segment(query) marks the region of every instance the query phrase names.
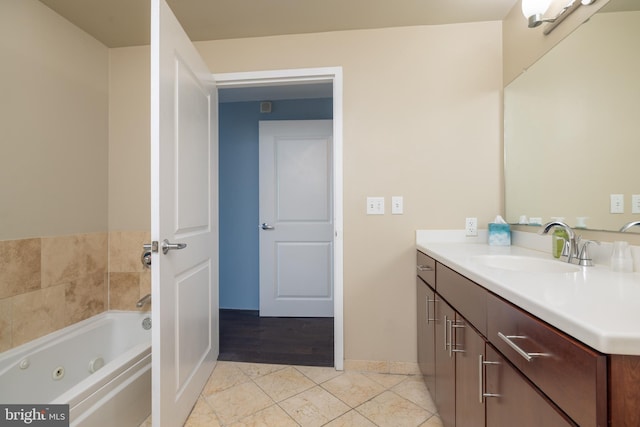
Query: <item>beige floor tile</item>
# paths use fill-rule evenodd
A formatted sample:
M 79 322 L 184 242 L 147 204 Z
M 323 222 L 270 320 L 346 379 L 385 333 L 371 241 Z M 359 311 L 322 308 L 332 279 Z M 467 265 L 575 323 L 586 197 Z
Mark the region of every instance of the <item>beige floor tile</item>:
M 411 402 L 390 391 L 385 392 L 366 402 L 356 408 L 357 411 L 380 427 L 395 427 L 399 426 L 408 427 L 420 425 L 432 415 L 431 413 Z
M 235 422 L 266 408 L 274 404 L 274 401 L 261 390 L 257 385 L 252 382 L 246 382 L 213 394 L 205 398 L 214 411 L 221 423 L 225 425 Z
M 402 375 L 384 374 L 368 372 L 361 373 L 368 378 L 376 382 L 381 385 L 386 389 L 391 388 L 404 381 L 407 377 L 406 375 Z
M 386 388 L 362 374 L 357 372 L 345 372 L 345 373 L 322 384 L 321 386 L 334 395 L 353 408 L 383 392 Z
M 152 427 L 152 417 L 150 416 L 138 427 Z
M 262 376 L 267 375 L 273 372 L 284 369 L 288 367 L 287 365 L 266 364 L 254 363 L 241 363 L 235 362 L 239 369 L 252 379 L 255 379 Z
M 236 385 L 251 381 L 251 379 L 234 363 L 230 362 L 218 361 L 213 372 L 204 388 L 202 395 L 208 396 Z
M 343 371 L 338 371 L 331 367 L 304 366 L 295 366 L 295 368 L 317 384 L 321 384 L 344 373 Z
M 391 389 L 392 391 L 432 413 L 436 413 L 437 411 L 435 404 L 421 376 L 409 376 L 403 381 Z
M 185 427 L 220 427 L 220 424 L 212 408 L 204 398 L 200 398 L 196 403 L 184 426 Z
M 438 415 L 434 415 L 422 424 L 421 423 L 420 427 L 443 427 L 443 424 L 441 420 Z
M 313 388 L 296 395 L 280 403 L 280 406 L 294 419 L 301 425 L 307 427 L 321 426 L 347 412 L 351 409 L 340 400 L 332 395 L 321 387 L 317 386 Z
M 275 401 L 279 402 L 290 397 L 309 389 L 316 384 L 294 368 L 289 366 L 287 368 L 273 372 L 255 379 L 254 382 L 269 396 Z
M 376 427 L 376 425 L 355 410 L 351 410 L 345 414 L 325 425 L 325 427 Z
M 231 425 L 230 427 L 297 427 L 299 426 L 284 410 L 275 404 Z

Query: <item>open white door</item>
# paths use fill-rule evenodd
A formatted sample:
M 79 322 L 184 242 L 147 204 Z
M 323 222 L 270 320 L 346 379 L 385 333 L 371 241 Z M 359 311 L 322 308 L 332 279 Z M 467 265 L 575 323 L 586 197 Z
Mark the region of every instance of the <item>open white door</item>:
M 260 121 L 259 126 L 259 197 L 261 229 L 260 234 L 260 316 L 303 317 L 332 317 L 334 313 L 333 267 L 334 233 L 332 162 L 332 120 L 301 120 L 297 121 Z
M 151 118 L 152 222 L 151 239 L 160 249 L 152 254 L 152 393 L 152 411 L 153 427 L 182 427 L 212 370 L 218 355 L 218 251 L 217 116 L 217 92 L 210 72 L 164 0 L 151 0 Z

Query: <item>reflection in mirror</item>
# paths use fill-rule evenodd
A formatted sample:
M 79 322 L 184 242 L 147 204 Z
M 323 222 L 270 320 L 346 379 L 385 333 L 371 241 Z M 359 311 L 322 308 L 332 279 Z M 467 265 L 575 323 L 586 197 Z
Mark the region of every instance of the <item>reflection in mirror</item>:
M 548 53 L 505 89 L 505 201 L 507 222 L 518 223 L 521 216 L 541 218 L 543 223 L 554 217 L 563 217 L 569 225 L 592 229 L 618 231 L 625 223 L 640 219 L 640 200 L 634 203 L 632 195 L 640 195 L 640 82 L 640 1 L 612 0 L 609 4 Z M 611 194 L 623 194 L 624 213 L 611 213 Z M 640 232 L 640 227 L 634 227 L 627 232 Z

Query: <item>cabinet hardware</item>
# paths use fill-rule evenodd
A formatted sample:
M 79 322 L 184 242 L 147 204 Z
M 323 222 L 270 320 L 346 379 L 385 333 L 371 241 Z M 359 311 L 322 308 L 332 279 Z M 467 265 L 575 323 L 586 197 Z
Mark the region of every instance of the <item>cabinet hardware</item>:
M 450 322 L 447 318 L 447 314 L 446 316 L 445 314 L 443 323 L 444 327 L 444 351 L 447 351 L 447 349 L 449 345 L 447 341 L 448 329 L 448 327 Z
M 434 306 L 434 314 L 435 312 L 435 303 L 439 301 L 436 299 L 429 299 L 428 295 L 426 298 L 426 314 L 427 324 L 429 324 L 431 322 L 437 322 L 437 318 L 432 318 L 430 317 L 429 308 L 429 303 L 432 302 Z
M 550 355 L 547 353 L 537 353 L 533 352 L 531 353 L 527 352 L 520 347 L 514 342 L 511 340 L 518 339 L 527 339 L 527 336 L 513 335 L 508 335 L 506 336 L 500 332 L 498 332 L 497 335 L 514 350 L 528 362 L 530 362 L 536 357 L 545 357 Z
M 463 349 L 458 349 L 459 345 L 457 342 L 457 332 L 454 336 L 453 329 L 462 329 L 466 327 L 463 321 L 457 320 L 451 321 L 450 328 L 450 337 L 451 341 L 450 348 L 450 357 L 452 353 L 463 353 L 466 351 Z
M 484 374 L 485 369 L 483 368 L 487 365 L 499 365 L 501 362 L 484 361 L 484 355 L 480 354 L 479 357 L 478 367 L 479 375 L 479 403 L 484 403 L 484 397 L 500 397 L 500 394 L 490 393 L 485 393 L 484 390 L 485 375 Z
M 431 266 L 423 265 L 418 265 L 417 268 L 418 271 L 421 272 L 429 271 L 433 271 L 433 268 Z

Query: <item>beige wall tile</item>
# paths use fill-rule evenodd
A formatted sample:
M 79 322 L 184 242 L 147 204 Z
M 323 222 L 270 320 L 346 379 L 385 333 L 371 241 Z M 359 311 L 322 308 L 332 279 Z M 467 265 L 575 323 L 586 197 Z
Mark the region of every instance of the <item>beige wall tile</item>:
M 389 371 L 391 374 L 410 375 L 419 375 L 420 373 L 419 365 L 414 362 L 399 362 L 389 361 Z
M 13 316 L 12 325 L 12 343 L 14 347 L 24 343 L 57 330 L 65 326 L 65 286 L 55 286 L 20 295 L 12 298 L 12 312 Z
M 389 373 L 389 361 L 359 360 L 344 360 L 344 366 L 345 370 L 350 371 L 368 372 L 385 373 Z
M 136 303 L 140 297 L 140 274 L 135 272 L 129 273 L 117 273 L 109 273 L 109 309 L 114 310 L 136 310 Z M 147 310 L 148 306 L 143 308 Z
M 0 299 L 5 298 L 39 289 L 41 285 L 41 240 L 37 238 L 31 239 L 0 241 Z
M 105 311 L 107 306 L 106 294 L 106 275 L 103 273 L 93 273 L 69 284 L 65 285 L 65 300 L 66 304 L 65 313 L 65 325 L 69 325 L 80 321 Z
M 10 349 L 12 346 L 11 322 L 12 316 L 12 306 L 11 299 L 0 299 L 0 352 Z
M 108 241 L 106 233 L 92 233 L 88 234 L 48 237 L 42 239 L 42 287 L 67 284 L 92 273 L 105 273 L 107 266 L 107 249 Z
M 109 272 L 143 272 L 144 269 L 140 260 L 144 243 L 149 243 L 150 239 L 150 233 L 145 231 L 119 231 L 109 233 L 110 238 L 109 247 Z

